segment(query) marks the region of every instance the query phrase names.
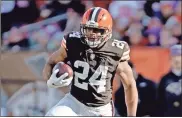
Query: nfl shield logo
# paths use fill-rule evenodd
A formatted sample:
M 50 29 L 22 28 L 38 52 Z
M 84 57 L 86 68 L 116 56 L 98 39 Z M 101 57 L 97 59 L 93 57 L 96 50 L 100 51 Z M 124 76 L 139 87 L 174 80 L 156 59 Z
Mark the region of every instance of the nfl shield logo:
M 95 58 L 95 54 L 90 54 L 90 59 L 93 60 Z

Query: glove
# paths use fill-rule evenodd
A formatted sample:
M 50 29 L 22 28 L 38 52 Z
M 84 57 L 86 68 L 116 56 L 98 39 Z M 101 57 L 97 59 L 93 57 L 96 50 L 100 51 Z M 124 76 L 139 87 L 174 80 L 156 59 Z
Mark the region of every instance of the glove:
M 54 70 L 54 68 L 51 76 L 47 82 L 47 86 L 51 88 L 55 88 L 62 87 L 70 85 L 70 84 L 72 81 L 73 77 L 69 77 L 68 79 L 68 73 L 65 73 L 60 76 L 61 77 L 56 77 L 56 76 L 59 71 L 59 69 Z

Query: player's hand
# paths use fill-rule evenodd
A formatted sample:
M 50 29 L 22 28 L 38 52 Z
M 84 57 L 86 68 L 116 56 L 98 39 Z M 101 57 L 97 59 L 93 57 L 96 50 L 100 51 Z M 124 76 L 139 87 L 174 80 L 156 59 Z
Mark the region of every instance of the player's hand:
M 71 83 L 72 79 L 72 77 L 69 77 L 68 79 L 68 73 L 65 73 L 63 74 L 59 77 L 56 76 L 59 71 L 59 69 L 54 70 L 54 68 L 51 76 L 47 82 L 47 86 L 51 88 L 55 88 L 67 86 Z

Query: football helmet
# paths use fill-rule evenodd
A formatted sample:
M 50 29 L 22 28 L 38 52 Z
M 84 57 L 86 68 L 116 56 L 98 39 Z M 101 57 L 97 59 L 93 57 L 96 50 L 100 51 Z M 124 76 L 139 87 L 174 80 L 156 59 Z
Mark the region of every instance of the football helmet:
M 92 48 L 98 47 L 99 46 L 103 44 L 109 39 L 111 38 L 112 34 L 112 18 L 110 14 L 106 9 L 99 7 L 94 7 L 89 9 L 88 9 L 84 14 L 82 19 L 80 28 L 81 32 L 81 34 L 83 38 L 82 40 L 88 45 Z

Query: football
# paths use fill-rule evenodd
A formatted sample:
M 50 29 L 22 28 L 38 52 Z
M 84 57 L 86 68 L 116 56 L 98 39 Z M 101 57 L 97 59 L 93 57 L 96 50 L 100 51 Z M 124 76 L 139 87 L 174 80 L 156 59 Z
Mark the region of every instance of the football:
M 73 71 L 71 67 L 67 64 L 64 63 L 64 62 L 60 62 L 58 63 L 54 66 L 53 71 L 57 69 L 59 69 L 59 71 L 56 76 L 59 77 L 63 74 L 67 72 L 68 73 L 68 77 L 72 77 L 73 75 Z

